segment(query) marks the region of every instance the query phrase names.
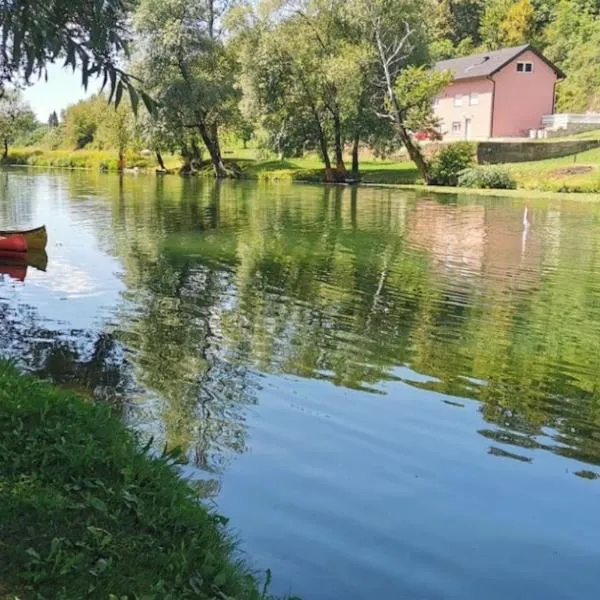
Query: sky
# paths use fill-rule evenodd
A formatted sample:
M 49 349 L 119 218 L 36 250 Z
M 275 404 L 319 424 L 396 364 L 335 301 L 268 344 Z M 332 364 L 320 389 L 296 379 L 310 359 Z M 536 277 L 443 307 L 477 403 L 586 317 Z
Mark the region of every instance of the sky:
M 64 69 L 59 65 L 48 65 L 48 79 L 46 83 L 43 78 L 24 90 L 24 97 L 41 122 L 47 122 L 49 115 L 55 110 L 60 116 L 60 111 L 69 105 L 89 96 L 98 91 L 102 81 L 93 79 L 89 83 L 87 92 L 81 84 L 81 73 L 77 70 L 74 74 L 71 68 Z

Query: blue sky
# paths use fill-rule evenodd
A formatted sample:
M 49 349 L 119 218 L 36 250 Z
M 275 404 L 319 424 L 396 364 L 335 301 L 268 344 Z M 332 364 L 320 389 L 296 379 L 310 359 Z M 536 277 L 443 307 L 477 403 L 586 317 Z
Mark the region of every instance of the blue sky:
M 57 114 L 67 106 L 91 95 L 100 89 L 101 80 L 91 79 L 86 92 L 81 84 L 81 75 L 79 71 L 72 72 L 71 68 L 65 70 L 59 65 L 49 65 L 48 70 L 48 81 L 41 80 L 25 89 L 24 96 L 40 121 L 46 122 L 52 111 L 56 110 Z

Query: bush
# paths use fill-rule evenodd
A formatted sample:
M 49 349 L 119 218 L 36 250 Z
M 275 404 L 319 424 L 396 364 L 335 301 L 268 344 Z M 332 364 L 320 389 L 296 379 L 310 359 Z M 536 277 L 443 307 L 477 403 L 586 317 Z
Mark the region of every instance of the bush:
M 465 169 L 459 174 L 458 183 L 459 187 L 490 189 L 516 189 L 516 182 L 513 176 L 506 168 L 494 166 L 478 166 Z
M 459 174 L 467 168 L 473 165 L 475 160 L 475 149 L 473 144 L 469 142 L 459 142 L 443 146 L 434 157 L 430 164 L 431 172 L 431 183 L 436 185 L 449 186 L 457 186 Z

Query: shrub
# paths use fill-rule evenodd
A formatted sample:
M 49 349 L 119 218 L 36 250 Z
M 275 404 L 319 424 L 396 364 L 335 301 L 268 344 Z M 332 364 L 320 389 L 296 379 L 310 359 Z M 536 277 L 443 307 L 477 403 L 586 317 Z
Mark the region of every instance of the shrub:
M 458 185 L 462 187 L 473 188 L 496 189 L 516 189 L 516 181 L 510 172 L 505 167 L 491 166 L 478 166 L 465 169 L 459 174 L 458 181 Z
M 475 149 L 473 144 L 469 142 L 456 142 L 442 147 L 434 157 L 430 164 L 431 172 L 431 183 L 436 185 L 451 186 L 457 186 L 459 174 L 467 168 L 473 165 L 475 160 Z

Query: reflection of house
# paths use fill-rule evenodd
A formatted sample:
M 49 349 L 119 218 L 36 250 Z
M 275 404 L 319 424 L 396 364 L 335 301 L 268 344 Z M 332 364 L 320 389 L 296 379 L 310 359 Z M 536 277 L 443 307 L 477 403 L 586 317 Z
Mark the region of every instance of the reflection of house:
M 564 76 L 561 71 L 530 45 L 521 46 L 438 62 L 435 66 L 435 70 L 450 71 L 455 79 L 435 102 L 434 113 L 440 121 L 442 134 L 445 139 L 484 139 L 498 137 L 513 137 L 528 136 L 530 131 L 542 128 L 542 116 L 554 113 L 555 83 Z
M 485 211 L 482 206 L 470 205 L 461 207 L 445 205 L 432 201 L 420 201 L 416 206 L 409 219 L 408 234 L 409 243 L 425 250 L 431 254 L 435 262 L 442 265 L 448 270 L 459 270 L 465 273 L 479 273 L 482 269 L 485 241 Z
M 521 206 L 509 211 L 505 206 L 498 208 L 473 205 L 445 205 L 430 201 L 422 201 L 417 204 L 409 217 L 407 238 L 410 245 L 426 251 L 431 255 L 437 268 L 462 280 L 481 275 L 494 288 L 526 289 L 535 284 L 544 252 L 542 234 L 530 226 L 531 217 Z

